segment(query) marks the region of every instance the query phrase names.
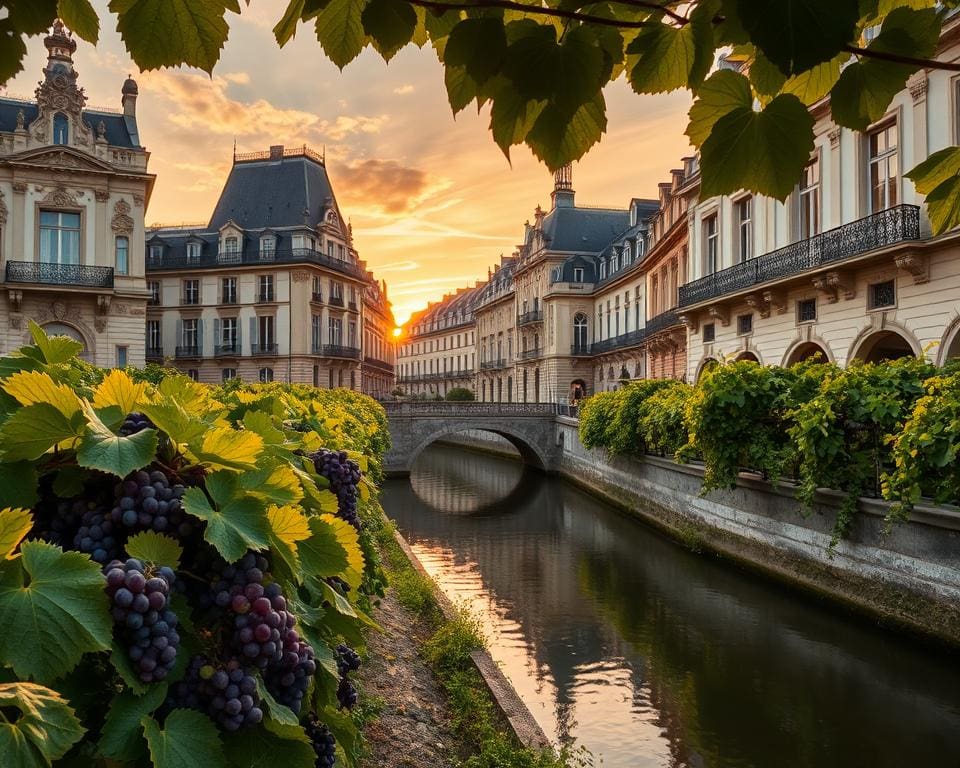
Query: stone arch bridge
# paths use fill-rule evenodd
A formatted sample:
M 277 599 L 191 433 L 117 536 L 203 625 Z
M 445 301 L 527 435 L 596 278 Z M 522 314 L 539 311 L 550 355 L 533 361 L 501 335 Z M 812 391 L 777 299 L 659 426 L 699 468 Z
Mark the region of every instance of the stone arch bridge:
M 407 475 L 422 450 L 435 441 L 465 430 L 479 430 L 494 433 L 506 439 L 516 447 L 525 463 L 548 472 L 558 472 L 562 453 L 554 421 L 559 407 L 549 403 L 408 402 L 407 402 L 384 403 L 388 418 L 392 447 L 385 457 L 384 468 L 388 475 Z

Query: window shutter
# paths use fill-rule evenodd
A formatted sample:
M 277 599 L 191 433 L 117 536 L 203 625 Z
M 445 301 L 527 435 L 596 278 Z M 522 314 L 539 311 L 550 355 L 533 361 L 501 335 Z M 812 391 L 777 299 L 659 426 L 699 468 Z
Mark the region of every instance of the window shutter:
M 256 346 L 258 342 L 258 334 L 257 317 L 250 317 L 250 335 L 251 351 L 252 353 L 252 348 Z
M 183 324 L 182 319 L 176 319 L 176 345 L 183 346 Z
M 204 322 L 202 318 L 197 320 L 197 346 L 199 354 L 203 355 L 204 349 Z
M 215 347 L 223 345 L 223 339 L 221 329 L 222 324 L 220 318 L 214 318 L 214 345 Z
M 242 326 L 238 318 L 235 323 L 235 343 L 237 350 L 238 354 L 242 354 Z

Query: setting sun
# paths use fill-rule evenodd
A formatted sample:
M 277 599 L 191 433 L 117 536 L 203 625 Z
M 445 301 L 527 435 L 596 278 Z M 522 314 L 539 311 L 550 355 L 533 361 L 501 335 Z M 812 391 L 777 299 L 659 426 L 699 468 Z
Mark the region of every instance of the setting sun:
M 399 338 L 403 333 L 403 329 L 399 327 L 395 327 L 393 331 L 393 335 L 395 338 Z

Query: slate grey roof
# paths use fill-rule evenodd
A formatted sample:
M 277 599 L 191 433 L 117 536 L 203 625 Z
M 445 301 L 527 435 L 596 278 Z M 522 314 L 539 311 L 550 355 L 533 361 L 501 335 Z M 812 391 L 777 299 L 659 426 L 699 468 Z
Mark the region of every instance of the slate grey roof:
M 579 208 L 573 207 L 561 207 L 553 209 L 544 219 L 542 230 L 547 241 L 546 246 L 549 251 L 587 252 L 598 253 L 630 225 L 630 215 L 628 210 Z
M 551 277 L 551 283 L 563 282 L 568 283 L 578 282 L 574 278 L 574 268 L 583 268 L 583 278 L 580 282 L 587 283 L 597 283 L 598 275 L 597 257 L 586 255 L 576 255 L 568 258 L 560 265 L 554 269 L 554 273 Z
M 246 230 L 314 225 L 321 220 L 326 209 L 333 205 L 333 191 L 325 169 L 320 163 L 303 156 L 297 156 L 274 160 L 261 160 L 250 162 L 238 162 L 234 164 L 209 223 L 208 230 L 217 231 L 230 220 Z
M 85 121 L 95 133 L 100 122 L 105 124 L 107 141 L 112 146 L 128 148 L 137 148 L 140 146 L 131 137 L 136 135 L 135 123 L 131 126 L 128 118 L 121 114 L 91 110 L 84 110 L 83 115 Z M 37 117 L 38 109 L 36 104 L 13 99 L 0 98 L 0 132 L 15 132 L 17 124 L 17 115 L 21 109 L 24 113 L 26 127 Z

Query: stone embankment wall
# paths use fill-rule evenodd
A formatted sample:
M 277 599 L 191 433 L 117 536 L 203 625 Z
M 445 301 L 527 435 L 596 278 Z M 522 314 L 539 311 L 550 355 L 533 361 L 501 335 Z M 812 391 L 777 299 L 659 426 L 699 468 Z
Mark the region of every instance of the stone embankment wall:
M 700 495 L 704 469 L 697 465 L 678 465 L 670 459 L 611 456 L 604 450 L 586 450 L 580 442 L 575 419 L 557 418 L 557 440 L 563 448 L 560 475 L 664 531 L 694 549 L 717 553 L 811 592 L 839 602 L 888 625 L 921 633 L 960 647 L 960 510 L 949 507 L 917 506 L 908 522 L 885 532 L 884 518 L 890 506 L 879 500 L 861 499 L 860 512 L 847 538 L 831 548 L 831 533 L 840 496 L 832 491 L 822 491 L 812 512 L 803 511 L 789 483 L 773 486 L 752 475 L 742 474 L 736 489 Z M 495 453 L 509 453 L 513 447 L 497 436 L 478 431 L 447 437 L 444 442 Z

